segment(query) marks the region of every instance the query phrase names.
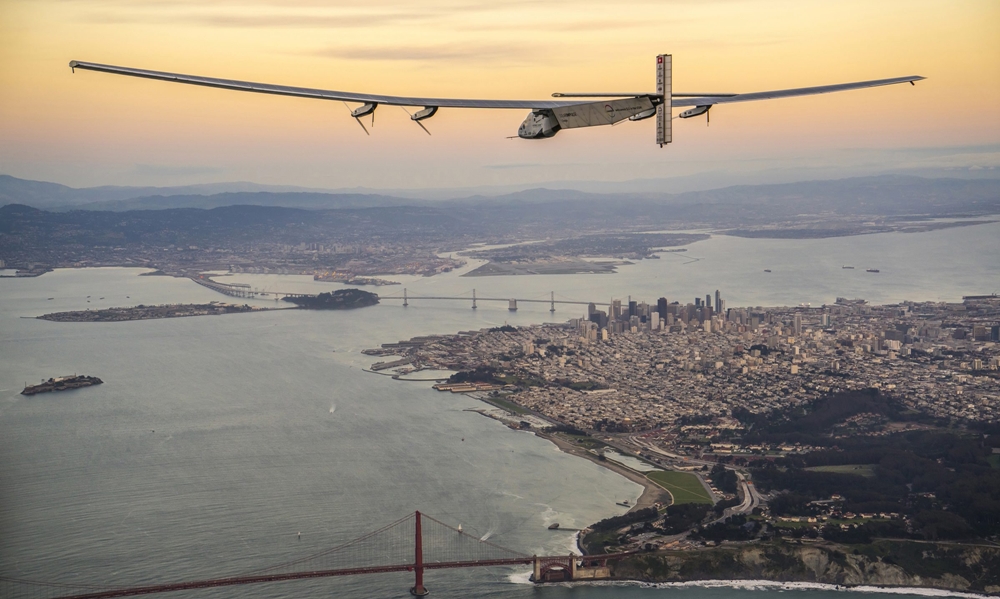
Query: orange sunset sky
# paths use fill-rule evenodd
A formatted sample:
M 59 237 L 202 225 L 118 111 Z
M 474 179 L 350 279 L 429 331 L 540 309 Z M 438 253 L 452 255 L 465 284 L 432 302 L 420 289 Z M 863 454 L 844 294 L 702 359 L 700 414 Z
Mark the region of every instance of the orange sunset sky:
M 415 188 L 662 178 L 713 172 L 756 174 L 774 172 L 845 176 L 896 170 L 920 174 L 924 169 L 995 170 L 1000 177 L 1000 3 L 995 0 L 849 0 L 499 1 L 451 0 L 342 2 L 245 0 L 158 1 L 94 0 L 0 0 L 0 173 L 73 185 L 168 185 L 235 180 L 319 187 Z M 429 138 L 397 107 L 379 107 L 370 138 L 353 121 L 342 103 L 232 92 L 79 71 L 72 75 L 67 65 L 71 59 L 211 76 L 330 89 L 402 95 L 542 99 L 557 91 L 653 91 L 655 54 L 673 53 L 675 92 L 745 92 L 909 75 L 929 77 L 918 84 L 714 108 L 709 127 L 703 118 L 674 121 L 674 143 L 660 150 L 654 143 L 653 121 L 563 132 L 548 141 L 510 140 L 527 111 L 443 109 L 426 123 L 433 135 Z

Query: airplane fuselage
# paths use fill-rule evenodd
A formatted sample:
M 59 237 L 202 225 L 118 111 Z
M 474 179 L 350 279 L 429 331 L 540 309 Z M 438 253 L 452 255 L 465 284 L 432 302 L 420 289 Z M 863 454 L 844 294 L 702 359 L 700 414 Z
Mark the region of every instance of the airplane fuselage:
M 547 110 L 541 111 L 533 111 L 526 117 L 519 127 L 518 132 L 518 137 L 525 139 L 540 139 L 553 137 L 561 128 L 560 124 L 551 111 Z

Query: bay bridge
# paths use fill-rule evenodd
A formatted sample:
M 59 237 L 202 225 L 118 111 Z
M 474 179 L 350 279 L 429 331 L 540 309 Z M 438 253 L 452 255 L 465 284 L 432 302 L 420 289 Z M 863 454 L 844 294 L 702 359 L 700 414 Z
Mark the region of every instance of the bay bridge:
M 565 299 L 555 299 L 555 292 L 550 292 L 548 299 L 540 298 L 522 298 L 477 296 L 477 289 L 472 289 L 471 296 L 462 295 L 456 296 L 409 295 L 408 290 L 404 287 L 402 295 L 379 295 L 379 301 L 402 301 L 402 306 L 408 306 L 410 301 L 458 301 L 471 302 L 471 309 L 477 309 L 480 302 L 500 302 L 507 303 L 509 311 L 517 311 L 519 303 L 536 303 L 549 304 L 551 313 L 556 311 L 556 304 L 587 306 L 591 304 L 598 306 L 611 306 L 610 302 L 595 302 Z M 235 297 L 256 299 L 254 298 L 272 297 L 276 300 L 286 297 L 303 297 L 310 294 L 299 292 L 289 292 L 267 289 L 252 288 L 249 284 L 231 283 L 221 283 L 205 276 L 191 278 L 195 283 L 223 294 Z
M 538 556 L 525 554 L 476 537 L 420 512 L 416 511 L 379 529 L 332 548 L 271 566 L 228 576 L 195 580 L 170 581 L 132 586 L 89 584 L 51 580 L 35 580 L 0 576 L 0 595 L 13 598 L 104 599 L 298 580 L 348 576 L 372 575 L 396 572 L 413 572 L 414 583 L 408 590 L 415 596 L 424 596 L 430 593 L 423 580 L 427 570 L 508 566 L 533 566 L 531 580 L 537 583 L 577 580 L 598 580 L 611 578 L 609 562 L 633 555 L 628 553 L 589 555 Z
M 609 306 L 609 303 L 593 302 L 563 299 L 555 300 L 555 294 L 551 291 L 549 299 L 541 299 L 498 297 L 489 297 L 477 296 L 475 288 L 472 292 L 471 297 L 465 296 L 410 296 L 404 287 L 402 296 L 379 296 L 379 301 L 392 300 L 401 300 L 403 306 L 408 306 L 411 300 L 425 301 L 423 300 L 463 301 L 467 302 L 471 301 L 471 309 L 478 309 L 478 302 L 507 302 L 509 311 L 516 311 L 519 303 L 541 303 L 550 305 L 550 312 L 556 312 L 556 304 L 563 304 L 589 306 L 592 302 L 595 306 Z

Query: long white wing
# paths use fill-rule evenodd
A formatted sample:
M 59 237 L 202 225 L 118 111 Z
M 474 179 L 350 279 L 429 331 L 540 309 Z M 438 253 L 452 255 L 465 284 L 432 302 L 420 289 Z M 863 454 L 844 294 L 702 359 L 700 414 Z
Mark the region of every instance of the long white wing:
M 73 60 L 68 65 L 73 69 L 79 69 L 240 91 L 273 94 L 318 99 L 405 106 L 512 109 L 548 109 L 579 105 L 588 103 L 578 100 L 510 100 L 431 98 L 379 95 L 267 84 L 189 75 L 78 61 Z M 693 98 L 691 94 L 676 94 L 672 102 L 673 107 L 700 106 L 772 99 L 828 93 L 918 81 L 925 78 L 920 76 L 910 76 L 885 79 L 821 86 L 740 94 L 708 95 Z M 597 97 L 599 94 L 556 94 L 556 97 Z M 622 94 L 637 97 L 652 97 L 656 94 Z
M 820 94 L 912 82 L 926 79 L 920 75 L 840 84 L 811 87 L 718 96 L 688 97 L 673 100 L 672 105 L 676 107 L 713 105 L 717 104 L 764 100 Z
M 578 100 L 550 101 L 541 101 L 474 99 L 460 99 L 405 97 L 315 89 L 214 78 L 156 71 L 78 61 L 73 60 L 68 65 L 73 69 L 81 69 L 181 83 L 241 91 L 273 94 L 318 99 L 406 106 L 509 109 L 542 109 L 564 107 L 586 103 Z

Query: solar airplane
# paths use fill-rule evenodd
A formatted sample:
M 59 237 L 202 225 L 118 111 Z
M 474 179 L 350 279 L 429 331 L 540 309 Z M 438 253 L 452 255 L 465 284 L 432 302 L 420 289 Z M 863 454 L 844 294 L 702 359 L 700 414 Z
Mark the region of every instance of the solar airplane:
M 672 57 L 669 53 L 656 56 L 656 91 L 636 93 L 553 93 L 553 100 L 462 99 L 394 96 L 296 87 L 215 78 L 108 65 L 74 60 L 68 64 L 74 72 L 78 69 L 240 91 L 357 103 L 362 105 L 350 111 L 351 115 L 367 131 L 360 119 L 373 114 L 379 105 L 421 108 L 410 115 L 410 119 L 430 134 L 421 122 L 435 115 L 440 108 L 527 109 L 531 111 L 518 128 L 517 137 L 524 139 L 542 139 L 552 137 L 564 129 L 611 125 L 627 120 L 634 122 L 656 117 L 656 143 L 662 147 L 672 141 L 672 118 L 692 118 L 709 112 L 715 105 L 812 95 L 914 82 L 924 79 L 920 75 L 801 88 L 745 93 L 675 93 L 672 89 Z M 673 117 L 672 108 L 688 108 Z

